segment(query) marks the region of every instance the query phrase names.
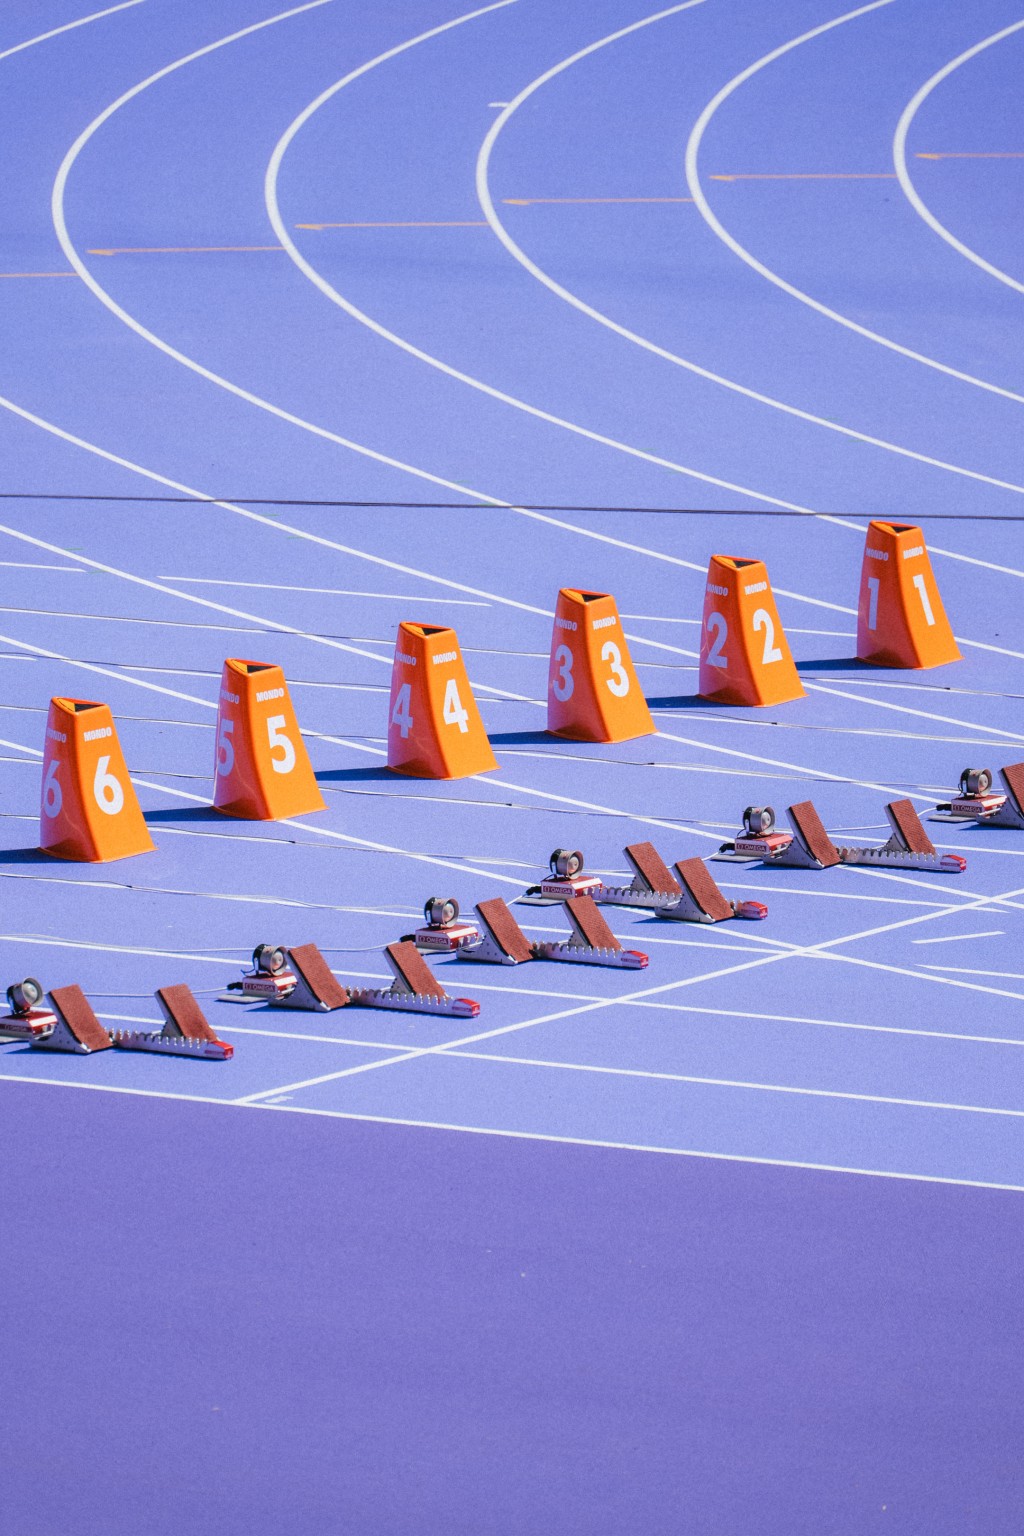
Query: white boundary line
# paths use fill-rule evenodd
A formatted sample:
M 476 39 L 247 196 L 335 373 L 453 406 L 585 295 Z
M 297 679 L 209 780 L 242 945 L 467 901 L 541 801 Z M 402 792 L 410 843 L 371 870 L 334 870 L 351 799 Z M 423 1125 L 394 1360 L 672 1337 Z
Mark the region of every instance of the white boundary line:
M 893 142 L 893 156 L 896 173 L 901 189 L 915 211 L 936 234 L 962 256 L 988 274 L 1017 292 L 1024 294 L 1024 284 L 993 265 L 957 238 L 933 214 L 919 194 L 909 173 L 906 158 L 906 140 L 914 117 L 934 88 L 964 64 L 991 46 L 1024 29 L 1024 20 L 1020 20 L 987 37 L 953 59 L 930 77 L 913 96 L 899 119 Z
M 28 48 L 120 11 L 133 7 L 144 2 L 144 0 L 123 0 L 123 2 L 54 28 L 0 52 L 0 62 Z

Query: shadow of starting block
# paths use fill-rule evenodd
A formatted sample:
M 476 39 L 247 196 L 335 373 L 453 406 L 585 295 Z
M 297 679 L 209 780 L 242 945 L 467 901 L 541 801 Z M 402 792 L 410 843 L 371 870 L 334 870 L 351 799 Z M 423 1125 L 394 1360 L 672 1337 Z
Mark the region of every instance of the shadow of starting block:
M 387 946 L 383 954 L 396 978 L 390 989 L 350 988 L 348 994 L 350 1002 L 362 1006 L 470 1018 L 478 1016 L 481 1006 L 474 1000 L 449 996 L 411 940 L 403 940 Z
M 230 1060 L 235 1052 L 233 1046 L 219 1039 L 204 1016 L 195 997 L 187 985 L 178 984 L 156 990 L 155 995 L 166 1020 L 161 1031 L 116 1031 L 112 1036 L 112 1043 L 120 1049 L 212 1060 Z
M 47 995 L 52 1011 L 56 1016 L 56 1022 L 52 1030 L 32 1040 L 32 1048 L 78 1054 L 90 1054 L 111 1048 L 114 1043 L 110 1034 L 99 1021 L 85 995 L 76 984 L 53 990 Z

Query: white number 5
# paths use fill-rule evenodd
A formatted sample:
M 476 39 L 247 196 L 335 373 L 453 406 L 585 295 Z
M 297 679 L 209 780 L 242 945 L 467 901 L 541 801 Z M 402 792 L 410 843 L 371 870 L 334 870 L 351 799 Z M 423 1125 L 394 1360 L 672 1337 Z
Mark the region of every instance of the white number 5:
M 268 735 L 273 769 L 278 774 L 289 774 L 296 765 L 296 754 L 292 742 L 285 733 L 286 718 L 283 714 L 267 718 Z M 281 749 L 283 756 L 279 757 L 275 755 L 277 749 Z

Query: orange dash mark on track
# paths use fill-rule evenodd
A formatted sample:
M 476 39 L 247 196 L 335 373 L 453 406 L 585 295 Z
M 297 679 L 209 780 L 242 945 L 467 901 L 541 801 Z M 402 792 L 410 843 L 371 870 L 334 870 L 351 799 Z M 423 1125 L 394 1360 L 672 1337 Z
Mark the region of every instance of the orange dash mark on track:
M 284 247 L 277 245 L 269 246 L 220 246 L 198 247 L 152 247 L 130 248 L 89 248 L 87 254 L 110 256 L 118 254 L 173 254 L 262 252 L 271 251 L 282 252 Z
M 896 179 L 895 173 L 848 173 L 844 172 L 830 173 L 722 173 L 710 175 L 708 179 L 718 181 L 761 180 L 822 180 L 845 179 Z
M 526 206 L 534 204 L 649 204 L 672 203 L 692 203 L 694 199 L 687 197 L 585 197 L 567 198 L 505 198 L 501 201 L 507 205 Z
M 1009 151 L 1007 152 L 918 152 L 914 157 L 929 160 L 938 160 L 958 158 L 965 159 L 1024 159 L 1024 151 Z

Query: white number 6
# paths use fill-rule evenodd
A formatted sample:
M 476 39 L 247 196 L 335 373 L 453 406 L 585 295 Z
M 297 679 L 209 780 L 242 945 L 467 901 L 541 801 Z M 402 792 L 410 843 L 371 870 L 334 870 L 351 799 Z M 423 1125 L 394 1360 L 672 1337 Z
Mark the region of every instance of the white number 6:
M 109 772 L 110 755 L 99 757 L 93 783 L 94 798 L 100 810 L 107 815 L 117 815 L 124 807 L 124 790 L 119 780 Z
M 59 762 L 55 758 L 49 762 L 43 784 L 43 811 L 50 818 L 56 817 L 60 813 L 62 806 L 62 789 L 57 777 Z

